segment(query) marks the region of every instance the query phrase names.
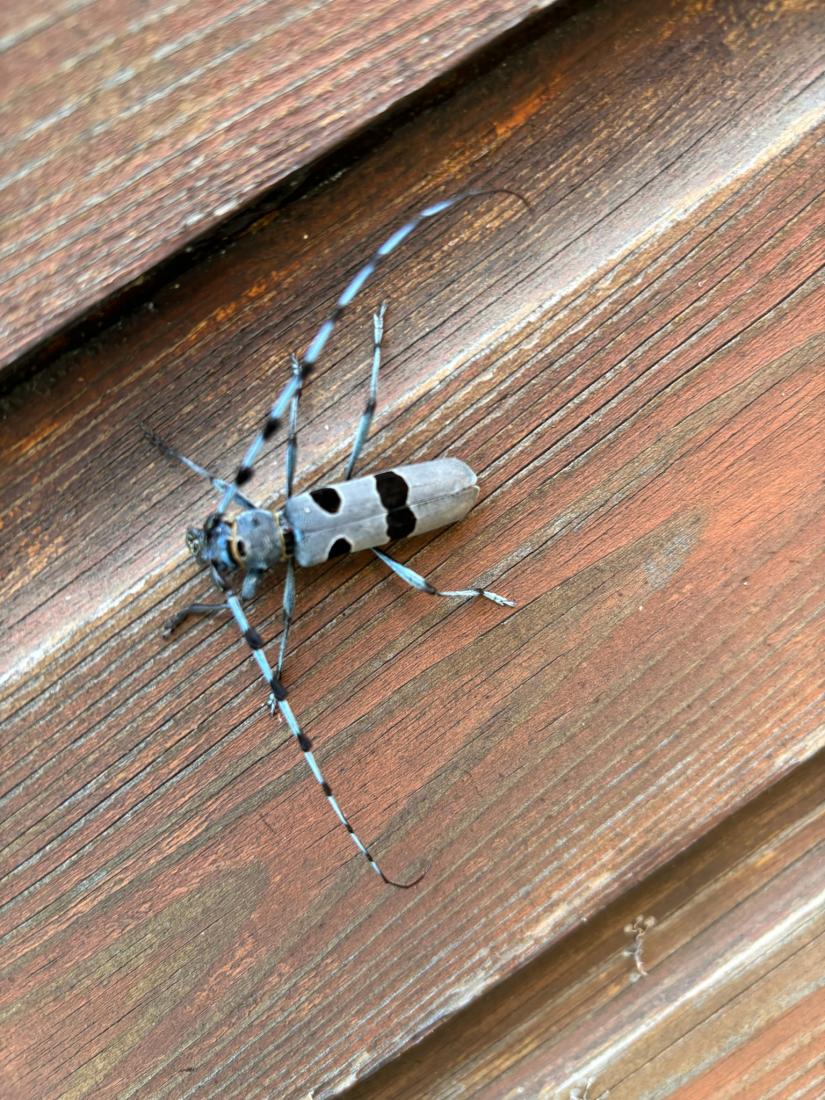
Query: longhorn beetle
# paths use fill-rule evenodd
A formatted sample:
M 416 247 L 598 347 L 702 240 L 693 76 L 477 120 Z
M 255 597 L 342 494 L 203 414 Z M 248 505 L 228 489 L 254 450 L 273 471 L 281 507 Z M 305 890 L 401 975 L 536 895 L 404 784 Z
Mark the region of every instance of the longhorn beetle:
M 479 492 L 475 473 L 462 461 L 450 457 L 399 467 L 370 476 L 352 477 L 375 412 L 383 338 L 385 303 L 373 317 L 373 357 L 368 398 L 360 418 L 342 482 L 293 495 L 297 445 L 298 406 L 303 383 L 311 373 L 338 320 L 379 266 L 418 226 L 470 197 L 501 193 L 511 195 L 530 208 L 523 196 L 505 189 L 464 191 L 426 207 L 395 231 L 350 280 L 300 360 L 292 355 L 292 372 L 243 457 L 232 482 L 222 481 L 144 428 L 144 434 L 159 449 L 211 483 L 221 499 L 202 527 L 189 527 L 185 543 L 194 557 L 208 568 L 211 579 L 223 596 L 223 603 L 194 603 L 175 614 L 163 627 L 167 637 L 189 616 L 230 611 L 270 690 L 269 706 L 273 715 L 278 707 L 329 803 L 361 853 L 386 884 L 408 889 L 422 879 L 423 874 L 407 884 L 391 880 L 382 870 L 354 830 L 325 779 L 290 704 L 281 677 L 295 601 L 295 565 L 312 566 L 343 554 L 368 549 L 402 580 L 428 595 L 459 598 L 482 596 L 501 606 L 516 606 L 513 601 L 480 587 L 440 591 L 422 576 L 378 549 L 394 539 L 427 532 L 462 519 L 471 508 Z M 275 670 L 270 666 L 260 634 L 250 625 L 241 603 L 253 599 L 262 576 L 283 560 L 286 568 L 282 608 L 283 625 Z M 258 506 L 242 491 L 252 480 L 255 462 L 263 446 L 279 430 L 284 416 L 288 415 L 285 465 L 286 499 L 276 512 Z M 244 575 L 238 595 L 228 579 L 237 573 Z

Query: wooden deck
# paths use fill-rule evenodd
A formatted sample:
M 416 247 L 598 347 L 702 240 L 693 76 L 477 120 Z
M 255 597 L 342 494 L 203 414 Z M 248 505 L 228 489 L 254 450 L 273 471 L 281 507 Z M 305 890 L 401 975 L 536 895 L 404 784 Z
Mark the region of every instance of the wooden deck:
M 410 100 L 394 125 L 362 134 L 350 163 L 297 194 L 249 204 L 275 176 L 244 192 L 227 154 L 222 186 L 242 204 L 243 218 L 221 227 L 144 298 L 106 307 L 104 294 L 188 241 L 186 202 L 139 213 L 158 237 L 142 251 L 125 225 L 113 267 L 88 283 L 67 239 L 55 256 L 55 275 L 30 302 L 10 281 L 12 371 L 67 323 L 100 308 L 97 328 L 74 328 L 71 347 L 9 390 L 0 436 L 6 569 L 0 678 L 0 1096 L 21 1100 L 61 1097 L 402 1097 L 819 1098 L 825 1089 L 823 926 L 823 388 L 823 65 L 816 3 L 581 2 L 558 5 L 502 40 L 529 7 L 502 4 L 476 40 L 493 50 L 440 95 Z M 338 476 L 366 393 L 372 308 L 388 300 L 385 370 L 366 469 L 451 453 L 477 469 L 483 494 L 462 525 L 398 545 L 397 556 L 444 588 L 478 581 L 518 599 L 516 610 L 433 600 L 407 589 L 364 554 L 301 575 L 286 686 L 341 803 L 388 872 L 401 878 L 428 869 L 416 890 L 382 888 L 334 820 L 229 623 L 196 623 L 167 642 L 158 629 L 174 608 L 206 594 L 208 582 L 186 553 L 182 533 L 215 506 L 202 484 L 147 446 L 141 421 L 221 476 L 229 476 L 273 395 L 358 265 L 410 212 L 467 186 L 514 189 L 531 203 L 491 194 L 427 224 L 398 249 L 343 321 L 303 396 L 299 488 Z M 281 585 L 277 579 L 249 612 L 267 642 L 277 642 Z M 282 489 L 283 442 L 275 441 L 255 491 L 273 503 Z M 338 143 L 373 118 L 354 78 Z M 427 60 L 411 30 L 408 95 L 420 87 Z M 314 138 L 298 158 L 311 175 L 333 138 Z M 627 954 L 636 917 L 653 918 L 636 959 Z M 52 314 L 53 293 L 78 279 L 66 312 Z M 205 128 L 220 124 L 208 98 L 192 109 Z M 387 28 L 367 50 L 403 48 Z M 119 215 L 107 201 L 100 243 Z M 329 90 L 317 89 L 318 117 L 330 109 Z M 82 186 L 63 213 L 81 216 Z M 464 53 L 442 54 L 444 75 Z
M 26 351 L 39 361 L 63 329 L 96 309 L 113 314 L 111 299 L 137 280 L 137 294 L 155 265 L 174 257 L 179 265 L 194 242 L 278 184 L 293 190 L 312 165 L 416 94 L 431 90 L 465 59 L 553 0 L 408 0 L 400 19 L 397 4 L 383 0 L 317 0 L 313 3 L 222 0 L 188 0 L 148 6 L 143 0 L 7 0 L 0 15 L 0 41 L 7 92 L 0 110 L 4 140 L 0 150 L 3 239 L 0 249 L 6 292 L 0 300 L 1 367 L 11 368 Z

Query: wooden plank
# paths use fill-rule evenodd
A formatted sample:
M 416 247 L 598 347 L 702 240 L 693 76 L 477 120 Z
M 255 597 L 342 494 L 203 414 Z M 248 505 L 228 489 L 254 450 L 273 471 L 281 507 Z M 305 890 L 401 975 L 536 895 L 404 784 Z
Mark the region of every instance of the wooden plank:
M 663 5 L 655 14 L 640 0 L 582 11 L 407 128 L 333 185 L 270 218 L 21 392 L 0 440 L 7 477 L 0 502 L 10 554 L 4 617 L 2 985 L 4 1070 L 20 1095 L 330 1095 L 366 1074 L 666 861 L 821 745 L 822 544 L 820 535 L 822 235 L 821 85 L 811 11 L 797 5 Z M 272 727 L 253 668 L 227 624 L 202 624 L 168 645 L 157 632 L 171 608 L 204 593 L 204 579 L 185 558 L 181 529 L 213 507 L 209 493 L 148 450 L 136 427 L 142 419 L 202 462 L 226 473 L 287 369 L 287 351 L 304 345 L 358 263 L 412 208 L 469 182 L 518 188 L 533 203 L 533 216 L 502 196 L 425 227 L 390 259 L 382 282 L 348 316 L 305 395 L 302 486 L 327 474 L 343 457 L 364 396 L 370 310 L 383 294 L 390 303 L 381 410 L 367 459 L 375 467 L 452 452 L 480 471 L 484 497 L 463 525 L 398 550 L 439 584 L 480 580 L 517 597 L 518 610 L 438 604 L 405 590 L 360 556 L 303 577 L 288 688 L 335 789 L 387 868 L 401 877 L 430 865 L 422 886 L 404 894 L 380 889 L 331 816 L 280 726 Z M 278 585 L 253 610 L 265 638 L 278 633 Z M 275 462 L 257 490 L 270 500 L 281 481 Z
M 741 811 L 637 889 L 629 892 L 589 923 L 463 1011 L 406 1054 L 345 1094 L 347 1100 L 481 1098 L 544 1097 L 631 1100 L 654 1097 L 766 1100 L 767 1096 L 813 1100 L 825 1094 L 825 804 L 825 758 L 819 756 Z M 642 939 L 640 971 L 627 954 L 637 939 L 626 934 L 641 913 L 656 920 Z
M 415 0 L 401 9 L 389 0 L 316 0 L 312 3 L 227 0 L 179 0 L 147 7 L 143 0 L 66 0 L 34 4 L 12 0 L 0 12 L 0 50 L 7 93 L 0 108 L 0 209 L 3 225 L 0 259 L 4 270 L 4 293 L 0 302 L 0 366 L 10 363 L 273 186 L 288 178 L 553 0 Z

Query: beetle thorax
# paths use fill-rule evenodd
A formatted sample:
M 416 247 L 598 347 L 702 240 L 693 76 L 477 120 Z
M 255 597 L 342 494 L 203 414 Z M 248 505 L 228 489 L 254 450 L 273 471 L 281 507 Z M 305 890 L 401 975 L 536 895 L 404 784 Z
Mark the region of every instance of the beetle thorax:
M 202 529 L 190 528 L 187 532 L 187 546 L 196 558 L 202 562 L 216 567 L 220 573 L 231 573 L 238 569 L 259 574 L 266 572 L 285 557 L 285 535 L 279 516 L 264 509 L 247 509 L 230 518 L 215 512 L 208 518 Z

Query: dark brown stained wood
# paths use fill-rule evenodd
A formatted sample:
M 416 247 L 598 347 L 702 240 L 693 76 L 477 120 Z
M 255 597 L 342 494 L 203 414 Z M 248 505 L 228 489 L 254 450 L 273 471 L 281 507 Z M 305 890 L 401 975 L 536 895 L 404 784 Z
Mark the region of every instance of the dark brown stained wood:
M 0 60 L 5 91 L 0 111 L 0 214 L 3 226 L 0 259 L 4 288 L 0 298 L 1 366 L 8 363 L 230 215 L 254 197 L 312 163 L 342 141 L 553 0 L 415 0 L 402 6 L 388 0 L 315 0 L 310 4 L 286 0 L 184 0 L 148 5 L 142 0 L 40 0 L 5 0 L 0 18 Z
M 629 892 L 589 923 L 453 1018 L 425 1041 L 346 1094 L 346 1100 L 479 1098 L 572 1097 L 591 1083 L 588 1099 L 635 1100 L 656 1096 L 691 1100 L 763 1100 L 767 1097 L 819 1100 L 825 1090 L 825 761 L 821 755 L 764 794 L 638 888 Z M 627 955 L 632 939 L 623 931 L 641 915 L 655 915 L 655 923 L 641 941 L 643 978 Z
M 356 1082 L 649 874 L 821 747 L 823 549 L 821 532 L 823 239 L 821 67 L 813 5 L 635 2 L 588 8 L 412 123 L 330 186 L 273 216 L 19 393 L 2 435 L 5 566 L 0 916 L 0 1050 L 13 1097 L 329 1096 Z M 207 466 L 227 475 L 288 369 L 288 351 L 305 346 L 350 275 L 411 209 L 471 182 L 517 189 L 532 202 L 532 217 L 512 197 L 489 197 L 424 228 L 388 260 L 383 277 L 347 316 L 304 395 L 300 488 L 339 472 L 366 392 L 370 309 L 387 296 L 387 353 L 370 468 L 453 453 L 480 473 L 482 498 L 458 527 L 399 546 L 397 555 L 440 585 L 482 582 L 519 600 L 517 610 L 435 601 L 406 589 L 364 555 L 305 573 L 286 685 L 343 806 L 390 874 L 429 873 L 414 892 L 382 889 L 334 819 L 285 732 L 265 711 L 265 691 L 229 623 L 200 623 L 166 643 L 158 628 L 173 608 L 206 594 L 208 583 L 185 555 L 182 530 L 214 505 L 199 483 L 151 451 L 137 429 L 142 420 Z M 265 639 L 278 637 L 278 582 L 251 612 Z M 274 447 L 254 490 L 269 501 L 277 496 L 283 447 Z

